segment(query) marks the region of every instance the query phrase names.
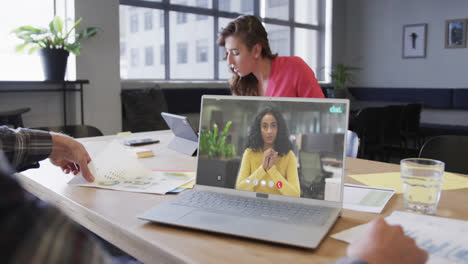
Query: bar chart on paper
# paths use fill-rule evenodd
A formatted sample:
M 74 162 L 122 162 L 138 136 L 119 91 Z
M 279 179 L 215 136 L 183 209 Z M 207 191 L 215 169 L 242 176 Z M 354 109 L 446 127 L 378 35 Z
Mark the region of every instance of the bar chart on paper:
M 401 212 L 397 211 L 385 219 L 391 224 L 398 224 L 402 225 L 407 235 L 413 238 L 420 247 L 428 251 L 430 257 L 428 263 L 464 263 L 468 264 L 468 222 L 464 221 L 432 216 Z
M 391 225 L 401 225 L 407 235 L 415 239 L 417 245 L 428 251 L 429 257 L 428 264 L 445 264 L 453 263 L 468 264 L 468 222 L 466 221 L 445 218 L 404 212 L 396 211 L 384 219 Z M 333 238 L 344 241 L 349 243 L 354 240 L 359 238 L 366 231 L 367 223 L 332 235 Z

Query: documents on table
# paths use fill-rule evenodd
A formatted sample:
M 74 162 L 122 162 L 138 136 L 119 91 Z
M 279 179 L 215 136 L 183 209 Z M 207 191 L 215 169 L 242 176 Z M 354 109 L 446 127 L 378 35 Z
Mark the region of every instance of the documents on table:
M 428 251 L 429 257 L 428 264 L 461 263 L 468 263 L 468 221 L 457 220 L 453 219 L 405 212 L 396 211 L 384 219 L 391 225 L 401 225 L 407 235 L 413 238 L 416 242 L 418 246 Z M 366 231 L 368 224 L 364 224 L 335 234 L 330 237 L 349 243 L 361 237 Z
M 387 173 L 364 174 L 354 175 L 347 175 L 350 177 L 366 185 L 371 186 L 391 189 L 395 189 L 398 194 L 403 193 L 403 184 L 401 180 L 401 172 L 389 172 Z M 442 189 L 443 190 L 459 189 L 468 188 L 468 177 L 463 177 L 449 172 L 445 172 L 444 177 Z
M 95 178 L 95 181 L 91 183 L 87 182 L 80 174 L 75 177 L 68 183 L 72 185 L 102 188 L 125 191 L 163 194 L 193 180 L 194 178 L 194 173 L 187 172 L 167 171 L 152 171 L 146 168 L 137 160 L 135 156 L 131 156 L 118 141 L 112 141 L 93 157 L 89 167 Z
M 367 212 L 376 213 L 381 213 L 385 206 L 391 198 L 395 192 L 395 190 L 382 188 L 372 187 L 360 185 L 346 184 L 344 186 L 344 199 L 343 208 L 351 210 Z
M 190 177 L 191 179 L 190 181 L 174 189 L 167 192 L 167 194 L 176 194 L 181 192 L 185 190 L 186 189 L 190 189 L 194 187 L 195 183 L 195 171 L 166 171 L 168 170 L 164 171 L 169 173 L 172 172 L 181 173 L 180 176 Z M 155 171 L 161 171 L 159 170 L 152 170 Z

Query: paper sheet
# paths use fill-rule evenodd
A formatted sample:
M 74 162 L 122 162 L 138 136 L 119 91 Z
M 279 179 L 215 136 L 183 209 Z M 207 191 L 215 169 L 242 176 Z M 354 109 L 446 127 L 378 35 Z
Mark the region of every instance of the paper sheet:
M 177 187 L 178 188 L 182 189 L 193 188 L 195 184 L 195 171 L 190 171 L 164 170 L 152 170 L 155 171 L 162 171 L 170 173 L 170 172 L 174 172 L 179 173 L 179 176 L 190 177 L 191 179 L 190 181 L 182 185 Z
M 349 184 L 345 184 L 344 189 L 344 199 L 343 208 L 351 210 L 367 212 L 376 213 L 381 213 L 385 206 L 391 198 L 395 192 L 395 190 L 358 185 Z
M 387 173 L 366 174 L 352 175 L 347 175 L 350 177 L 366 185 L 376 187 L 392 189 L 395 189 L 398 194 L 403 193 L 403 184 L 401 180 L 401 172 L 389 172 Z M 468 188 L 468 177 L 459 176 L 453 173 L 445 172 L 444 175 L 444 179 L 443 183 L 442 190 L 447 190 Z
M 113 141 L 106 145 L 99 143 L 86 144 L 86 148 L 90 150 L 90 154 L 96 152 L 93 148 L 98 146 L 105 147 L 99 153 L 92 157 L 92 161 L 89 166 L 96 180 L 90 184 L 79 174 L 73 178 L 68 183 L 72 185 L 102 188 L 124 191 L 163 194 L 179 186 L 191 181 L 194 177 L 183 173 L 182 178 L 179 172 L 152 171 L 144 167 L 137 159 L 132 152 L 128 152 L 118 141 Z
M 429 257 L 428 264 L 463 263 L 468 264 L 468 221 L 457 220 L 440 217 L 417 214 L 398 211 L 394 211 L 390 216 L 386 217 L 386 221 L 392 225 L 398 224 L 403 226 L 405 233 L 416 241 L 417 245 L 428 251 Z M 336 239 L 344 241 L 349 243 L 354 240 L 360 238 L 360 236 L 366 232 L 367 224 L 363 224 L 330 236 Z

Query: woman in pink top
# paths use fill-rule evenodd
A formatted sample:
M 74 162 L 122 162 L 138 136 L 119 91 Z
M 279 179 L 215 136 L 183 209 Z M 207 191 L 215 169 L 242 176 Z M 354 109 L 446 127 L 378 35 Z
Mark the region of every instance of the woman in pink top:
M 230 83 L 232 94 L 237 95 L 267 96 L 282 97 L 310 97 L 323 98 L 324 96 L 312 70 L 300 57 L 280 57 L 272 53 L 270 48 L 266 31 L 258 18 L 251 15 L 245 15 L 239 17 L 232 21 L 220 32 L 218 40 L 218 45 L 225 47 L 226 53 L 226 59 L 230 68 L 233 73 Z

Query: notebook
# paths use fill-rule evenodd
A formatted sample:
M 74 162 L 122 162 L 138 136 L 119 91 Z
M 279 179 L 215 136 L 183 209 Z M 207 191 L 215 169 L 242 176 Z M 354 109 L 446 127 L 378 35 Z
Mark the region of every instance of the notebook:
M 196 133 L 187 118 L 187 117 L 179 115 L 162 112 L 161 115 L 167 124 L 174 134 L 174 137 L 170 143 L 169 142 L 168 148 L 172 149 L 187 155 L 193 155 L 196 151 L 198 147 L 198 137 Z
M 343 196 L 346 136 L 349 112 L 349 101 L 344 99 L 280 98 L 235 96 L 212 96 L 203 96 L 200 120 L 199 152 L 197 159 L 196 185 L 193 190 L 185 191 L 174 198 L 150 209 L 137 217 L 149 221 L 202 230 L 306 248 L 316 248 L 327 234 L 341 213 L 343 202 Z M 330 181 L 333 186 L 326 186 Z

